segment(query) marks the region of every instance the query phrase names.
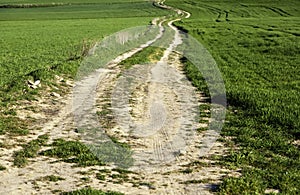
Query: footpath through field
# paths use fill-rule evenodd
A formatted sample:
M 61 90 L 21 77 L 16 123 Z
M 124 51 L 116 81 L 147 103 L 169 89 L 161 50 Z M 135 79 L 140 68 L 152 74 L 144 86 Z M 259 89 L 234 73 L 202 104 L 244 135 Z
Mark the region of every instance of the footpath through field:
M 99 69 L 75 83 L 74 92 L 67 97 L 58 99 L 62 104 L 51 108 L 60 109 L 59 113 L 42 125 L 39 131 L 29 136 L 28 140 L 36 139 L 40 135 L 47 133 L 52 141 L 58 138 L 69 140 L 75 140 L 79 139 L 86 144 L 92 144 L 96 142 L 101 142 L 100 138 L 116 137 L 121 143 L 125 143 L 131 147 L 133 162 L 128 171 L 116 171 L 115 165 L 99 166 L 75 167 L 71 164 L 40 155 L 24 168 L 13 168 L 1 175 L 0 184 L 5 187 L 0 189 L 0 194 L 48 194 L 79 189 L 87 185 L 96 189 L 117 191 L 127 194 L 211 194 L 216 184 L 220 182 L 221 177 L 229 174 L 231 171 L 217 166 L 214 161 L 199 157 L 199 147 L 204 134 L 195 130 L 208 125 L 199 123 L 199 108 L 200 100 L 204 98 L 191 84 L 186 78 L 180 59 L 182 55 L 173 51 L 182 43 L 182 33 L 172 24 L 176 21 L 190 17 L 190 13 L 165 5 L 164 0 L 154 3 L 160 8 L 173 10 L 176 14 L 176 18 L 155 18 L 152 23 L 158 26 L 158 32 L 156 36 L 142 45 L 120 55 L 109 63 L 107 67 Z M 118 64 L 160 40 L 168 30 L 172 30 L 172 36 L 165 49 L 162 57 L 158 62 L 151 64 L 135 64 L 126 71 Z M 102 132 L 80 132 L 80 127 L 86 126 L 97 128 L 99 118 L 95 114 L 104 111 L 104 106 L 110 111 L 115 118 L 111 119 L 111 115 L 106 115 L 104 120 L 110 120 L 111 124 L 104 128 Z M 221 143 L 217 142 L 208 155 L 217 154 L 222 155 L 225 149 Z M 54 183 L 44 179 L 50 175 L 58 175 L 65 178 Z M 6 155 L 11 156 L 13 151 L 7 150 Z M 99 178 L 100 172 L 104 177 Z M 109 173 L 105 176 L 104 170 Z M 82 175 L 83 171 L 87 176 Z

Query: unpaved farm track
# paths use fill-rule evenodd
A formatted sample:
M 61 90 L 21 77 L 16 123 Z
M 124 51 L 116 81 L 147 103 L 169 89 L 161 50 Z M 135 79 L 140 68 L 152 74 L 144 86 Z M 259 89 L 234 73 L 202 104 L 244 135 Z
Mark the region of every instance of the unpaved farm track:
M 110 63 L 107 69 L 98 69 L 95 73 L 76 83 L 75 93 L 82 93 L 80 101 L 84 102 L 84 108 L 74 106 L 74 94 L 58 97 L 44 98 L 33 104 L 40 108 L 38 113 L 25 113 L 38 118 L 40 122 L 36 124 L 34 129 L 30 135 L 21 137 L 17 140 L 8 140 L 6 144 L 12 146 L 18 143 L 22 139 L 28 142 L 44 134 L 49 134 L 50 143 L 55 139 L 60 138 L 71 140 L 83 139 L 82 142 L 88 142 L 88 138 L 74 131 L 82 123 L 89 122 L 91 118 L 84 118 L 102 109 L 102 105 L 109 103 L 114 114 L 113 124 L 108 128 L 103 128 L 106 134 L 116 137 L 122 142 L 130 145 L 133 152 L 134 164 L 129 168 L 133 172 L 127 175 L 129 179 L 120 183 L 108 179 L 99 181 L 95 174 L 104 169 L 112 170 L 115 166 L 111 165 L 103 166 L 75 167 L 70 163 L 61 162 L 54 158 L 40 156 L 30 160 L 29 164 L 22 168 L 17 168 L 12 165 L 12 154 L 21 147 L 13 147 L 1 148 L 0 164 L 5 165 L 8 169 L 0 172 L 0 194 L 53 194 L 63 191 L 69 191 L 87 186 L 98 189 L 118 191 L 127 194 L 211 194 L 216 184 L 220 182 L 222 176 L 236 173 L 216 165 L 214 161 L 199 157 L 199 147 L 203 134 L 195 130 L 208 124 L 198 124 L 198 107 L 203 96 L 189 83 L 183 72 L 179 54 L 172 52 L 181 42 L 180 32 L 171 24 L 179 18 L 168 22 L 168 26 L 175 31 L 173 40 L 165 51 L 163 57 L 156 63 L 145 65 L 135 65 L 130 69 L 123 72 L 118 63 L 149 46 L 162 36 L 164 19 L 159 21 L 160 31 L 155 39 L 118 57 Z M 217 142 L 208 155 L 223 155 L 226 150 L 221 143 Z M 183 17 L 187 17 L 191 15 L 184 11 L 165 6 L 163 1 L 157 3 L 162 7 L 173 10 Z M 50 175 L 60 175 L 64 180 L 52 182 L 41 179 Z M 129 85 L 125 84 L 128 77 L 134 81 Z M 1 136 L 1 140 L 7 140 L 7 137 Z M 19 115 L 24 115 L 24 111 L 20 110 Z M 88 181 L 81 179 L 88 176 Z M 55 110 L 50 113 L 44 110 Z M 83 177 L 82 172 L 88 173 Z M 48 148 L 43 146 L 42 151 Z M 98 97 L 93 99 L 88 97 Z

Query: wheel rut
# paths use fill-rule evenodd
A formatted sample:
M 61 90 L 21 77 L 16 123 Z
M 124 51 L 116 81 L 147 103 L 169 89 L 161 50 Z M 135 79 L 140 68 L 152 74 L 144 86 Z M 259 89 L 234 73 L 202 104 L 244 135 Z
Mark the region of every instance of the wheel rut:
M 182 55 L 174 51 L 182 42 L 182 34 L 173 26 L 173 22 L 190 17 L 190 13 L 164 5 L 165 0 L 157 2 L 158 6 L 175 11 L 180 17 L 172 19 L 155 19 L 151 22 L 159 27 L 156 37 L 137 47 L 118 56 L 113 60 L 109 62 L 106 68 L 99 68 L 93 73 L 74 83 L 74 93 L 56 100 L 62 102 L 55 107 L 59 112 L 50 119 L 46 116 L 42 116 L 48 123 L 36 125 L 42 128 L 27 138 L 28 142 L 47 132 L 50 136 L 50 142 L 57 138 L 63 138 L 69 140 L 80 140 L 87 144 L 92 144 L 111 137 L 116 137 L 121 143 L 125 143 L 131 147 L 132 152 L 133 164 L 130 168 L 130 180 L 119 183 L 108 180 L 100 181 L 95 176 L 95 172 L 105 169 L 112 170 L 116 167 L 113 163 L 104 167 L 94 166 L 82 168 L 73 166 L 69 163 L 59 162 L 55 159 L 40 157 L 21 170 L 17 168 L 12 168 L 2 174 L 0 194 L 50 194 L 62 191 L 68 191 L 81 188 L 87 185 L 82 179 L 80 172 L 88 172 L 89 181 L 88 185 L 97 189 L 118 191 L 129 194 L 211 194 L 213 185 L 219 183 L 222 176 L 236 173 L 216 165 L 215 161 L 199 157 L 199 148 L 204 134 L 197 132 L 198 127 L 207 127 L 207 123 L 199 124 L 199 106 L 203 97 L 191 84 L 186 77 L 180 59 Z M 163 37 L 167 27 L 173 30 L 173 37 L 168 43 L 160 60 L 155 63 L 133 65 L 130 69 L 126 70 L 119 65 L 122 61 L 150 46 Z M 47 175 L 61 175 L 65 176 L 65 181 L 49 184 L 38 179 Z M 209 151 L 208 155 L 223 154 L 227 149 L 219 142 Z M 96 128 L 97 132 L 79 133 L 80 128 L 88 126 L 90 128 Z M 111 113 L 101 118 L 96 114 L 103 111 L 105 107 Z M 6 154 L 13 153 L 7 150 Z

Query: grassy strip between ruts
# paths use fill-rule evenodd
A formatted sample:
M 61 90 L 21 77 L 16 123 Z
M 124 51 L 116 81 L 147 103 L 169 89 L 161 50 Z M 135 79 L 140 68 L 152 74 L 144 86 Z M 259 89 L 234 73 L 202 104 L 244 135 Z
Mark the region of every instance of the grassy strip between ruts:
M 121 62 L 120 65 L 125 69 L 129 69 L 133 65 L 140 64 L 140 65 L 157 62 L 162 56 L 163 54 L 164 49 L 163 48 L 159 48 L 150 46 L 137 53 L 131 57 Z
M 300 74 L 298 66 L 299 62 L 299 30 L 299 2 L 294 0 L 273 2 L 266 0 L 255 2 L 247 0 L 236 2 L 212 1 L 208 0 L 200 1 L 189 0 L 184 2 L 173 0 L 165 2 L 175 7 L 179 7 L 192 13 L 192 18 L 175 23 L 203 43 L 216 60 L 224 79 L 226 87 L 229 107 L 228 108 L 227 121 L 221 135 L 233 137 L 232 141 L 238 146 L 239 150 L 233 149 L 225 158 L 219 158 L 221 164 L 233 168 L 241 169 L 242 174 L 241 178 L 226 177 L 218 190 L 222 194 L 258 194 L 276 192 L 284 194 L 295 194 L 299 191 L 300 169 L 299 133 L 300 128 L 299 121 L 299 100 Z M 199 74 L 191 65 L 187 64 L 186 69 L 191 81 L 198 87 L 204 86 L 199 81 Z

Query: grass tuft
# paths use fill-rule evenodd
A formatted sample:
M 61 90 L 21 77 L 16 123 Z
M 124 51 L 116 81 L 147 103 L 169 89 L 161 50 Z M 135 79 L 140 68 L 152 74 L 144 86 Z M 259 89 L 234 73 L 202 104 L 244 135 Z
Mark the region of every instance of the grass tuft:
M 53 148 L 50 149 L 39 153 L 42 155 L 53 157 L 60 158 L 65 162 L 72 163 L 76 163 L 76 165 L 80 166 L 84 166 L 105 165 L 105 163 L 100 160 L 91 152 L 87 146 L 80 142 L 76 141 L 66 141 L 62 139 L 56 139 L 52 144 Z
M 93 189 L 89 187 L 69 192 L 62 192 L 61 195 L 123 195 L 123 193 L 116 192 L 112 191 L 105 192 L 100 190 Z
M 5 169 L 7 168 L 2 165 L 0 165 L 0 171 L 7 170 Z
M 28 143 L 22 146 L 24 148 L 18 151 L 14 152 L 13 157 L 14 159 L 13 164 L 14 162 L 14 166 L 20 167 L 24 167 L 28 162 L 28 158 L 32 158 L 36 157 L 38 152 L 41 148 L 41 146 L 45 145 L 48 140 L 48 135 L 39 135 L 37 139 L 33 140 Z

